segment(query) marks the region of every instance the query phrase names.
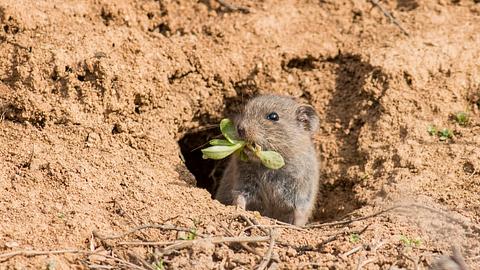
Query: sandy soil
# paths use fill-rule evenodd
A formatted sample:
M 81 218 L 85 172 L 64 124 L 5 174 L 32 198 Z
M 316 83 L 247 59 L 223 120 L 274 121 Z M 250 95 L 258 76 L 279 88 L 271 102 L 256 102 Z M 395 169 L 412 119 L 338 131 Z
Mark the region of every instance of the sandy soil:
M 285 269 L 428 269 L 441 254 L 451 254 L 452 244 L 458 247 L 470 269 L 480 269 L 480 4 L 465 0 L 412 0 L 380 1 L 409 33 L 408 37 L 369 1 L 266 1 L 228 0 L 251 11 L 229 10 L 212 0 L 120 1 L 93 0 L 69 1 L 2 0 L 0 8 L 0 269 L 88 269 L 102 266 L 131 269 L 249 269 L 261 264 L 269 242 L 250 243 L 247 249 L 239 245 L 198 241 L 191 246 L 170 252 L 160 243 L 156 246 L 132 245 L 132 241 L 170 242 L 180 238 L 200 239 L 210 236 L 265 236 L 265 232 L 257 228 L 241 233 L 248 224 L 242 216 L 266 225 L 276 221 L 220 204 L 210 196 L 222 167 L 201 158 L 197 148 L 219 132 L 215 126 L 222 117 L 235 113 L 248 97 L 265 92 L 288 94 L 313 104 L 321 116 L 321 129 L 316 139 L 322 166 L 320 195 L 312 224 L 367 216 L 392 206 L 401 207 L 363 220 L 311 229 L 277 228 L 270 266 Z M 143 229 L 115 239 L 101 239 L 146 224 L 165 224 L 189 229 L 196 233 L 164 229 Z M 68 249 L 82 252 L 32 256 L 35 252 Z M 449 139 L 429 132 L 432 126 L 453 132 Z M 468 112 L 469 120 L 462 124 L 454 119 L 457 112 Z

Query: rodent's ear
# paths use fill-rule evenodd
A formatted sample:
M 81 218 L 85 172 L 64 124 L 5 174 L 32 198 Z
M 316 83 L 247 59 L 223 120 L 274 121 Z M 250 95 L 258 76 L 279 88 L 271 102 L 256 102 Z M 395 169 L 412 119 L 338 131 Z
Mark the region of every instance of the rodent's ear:
M 313 133 L 318 129 L 319 125 L 319 119 L 317 113 L 313 107 L 309 105 L 302 105 L 297 108 L 296 113 L 296 117 L 299 122 L 304 128 L 304 129 Z

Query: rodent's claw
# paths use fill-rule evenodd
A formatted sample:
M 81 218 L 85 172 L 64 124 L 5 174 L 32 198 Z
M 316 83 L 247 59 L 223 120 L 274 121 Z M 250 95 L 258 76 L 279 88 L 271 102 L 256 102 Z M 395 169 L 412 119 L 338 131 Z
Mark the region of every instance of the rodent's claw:
M 237 208 L 240 208 L 244 210 L 246 209 L 246 200 L 245 196 L 241 195 L 239 195 L 235 198 L 234 202 L 234 206 L 235 204 Z

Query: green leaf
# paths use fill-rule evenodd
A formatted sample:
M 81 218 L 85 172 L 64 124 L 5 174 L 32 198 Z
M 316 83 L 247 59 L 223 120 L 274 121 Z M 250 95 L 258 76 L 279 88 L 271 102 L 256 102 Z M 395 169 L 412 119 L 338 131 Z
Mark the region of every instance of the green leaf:
M 229 141 L 221 139 L 213 139 L 209 141 L 209 144 L 215 146 L 221 145 L 226 146 L 234 145 Z
M 358 243 L 356 242 L 360 241 L 360 237 L 359 234 L 355 233 L 352 233 L 350 236 L 350 242 L 353 243 Z
M 155 270 L 163 270 L 165 269 L 164 264 L 164 263 L 163 259 L 160 259 L 160 261 L 154 262 L 152 265 Z
M 278 153 L 274 151 L 260 151 L 256 152 L 256 154 L 261 161 L 264 166 L 271 169 L 278 169 L 284 166 L 285 164 L 283 157 Z
M 190 230 L 187 236 L 187 240 L 193 240 L 195 239 L 197 235 L 197 231 L 196 228 L 194 228 Z
M 222 119 L 220 123 L 220 129 L 222 133 L 227 140 L 233 144 L 235 144 L 239 142 L 238 138 L 236 136 L 236 130 L 233 123 L 234 122 L 227 118 L 226 119 Z
M 422 243 L 421 239 L 416 239 L 408 237 L 404 235 L 401 235 L 400 238 L 400 242 L 406 246 L 407 247 L 417 247 L 421 245 Z
M 453 137 L 453 132 L 449 129 L 445 128 L 443 129 L 438 133 L 440 138 L 440 140 L 444 141 L 445 140 L 449 139 Z
M 469 122 L 469 114 L 465 112 L 457 112 L 455 115 L 455 119 L 457 123 L 463 126 L 466 126 Z
M 437 135 L 438 131 L 436 126 L 432 125 L 430 125 L 429 127 L 428 125 L 427 132 L 432 136 L 433 136 Z
M 216 160 L 225 158 L 244 146 L 244 142 L 240 143 L 239 143 L 231 145 L 222 145 L 212 146 L 201 150 L 203 154 L 203 158 L 205 159 L 209 158 L 212 159 L 216 159 Z

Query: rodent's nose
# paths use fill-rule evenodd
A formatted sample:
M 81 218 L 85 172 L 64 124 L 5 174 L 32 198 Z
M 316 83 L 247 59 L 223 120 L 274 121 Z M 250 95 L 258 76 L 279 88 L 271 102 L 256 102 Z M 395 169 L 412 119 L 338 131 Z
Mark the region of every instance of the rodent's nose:
M 237 124 L 237 132 L 240 138 L 245 138 L 245 129 L 243 125 L 239 124 L 238 126 Z

